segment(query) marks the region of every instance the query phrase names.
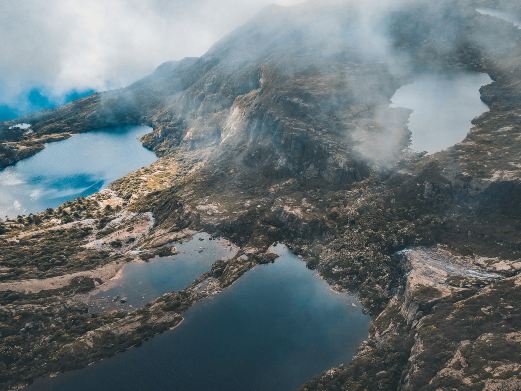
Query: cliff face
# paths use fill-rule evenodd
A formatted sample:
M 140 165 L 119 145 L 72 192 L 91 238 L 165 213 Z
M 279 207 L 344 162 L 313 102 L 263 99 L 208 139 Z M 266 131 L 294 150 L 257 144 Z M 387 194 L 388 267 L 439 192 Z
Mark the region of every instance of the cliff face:
M 519 260 L 521 256 L 519 233 L 521 132 L 521 32 L 499 20 L 476 13 L 473 7 L 494 2 L 415 1 L 382 10 L 335 3 L 284 8 L 272 7 L 216 45 L 204 57 L 163 64 L 152 75 L 124 89 L 94 95 L 64 107 L 24 119 L 35 131 L 30 137 L 0 124 L 5 166 L 17 160 L 28 145 L 42 147 L 41 140 L 113 125 L 144 123 L 154 128 L 142 141 L 161 157 L 157 163 L 117 181 L 109 191 L 41 215 L 40 227 L 27 221 L 7 223 L 0 238 L 5 249 L 0 260 L 8 270 L 1 277 L 8 283 L 101 267 L 109 260 L 131 256 L 131 251 L 155 251 L 189 228 L 223 235 L 241 246 L 247 258 L 237 258 L 228 266 L 219 264 L 205 279 L 210 279 L 222 290 L 248 269 L 264 261 L 267 247 L 275 241 L 284 241 L 336 289 L 355 291 L 374 318 L 370 335 L 351 364 L 328 371 L 303 387 L 310 390 L 357 390 L 518 389 L 520 375 Z M 78 289 L 92 290 L 94 281 L 87 278 L 57 291 L 45 291 L 32 295 L 5 291 L 0 299 L 10 312 L 2 320 L 6 334 L 19 349 L 15 352 L 5 344 L 0 346 L 13 364 L 0 381 L 9 386 L 49 372 L 81 366 L 134 344 L 179 322 L 183 310 L 197 299 L 194 288 L 162 298 L 149 308 L 115 318 L 85 319 L 79 305 L 75 313 L 60 314 L 60 328 L 82 323 L 54 345 L 44 345 L 54 314 L 65 300 L 71 306 Z M 394 91 L 421 70 L 455 70 L 487 71 L 495 81 L 480 91 L 490 111 L 474 121 L 474 127 L 464 141 L 440 153 L 426 156 L 408 151 L 407 111 L 388 107 Z M 153 227 L 127 245 L 101 254 L 83 249 L 93 235 L 99 241 L 108 222 L 116 226 L 129 216 L 153 216 Z M 44 327 L 31 329 L 23 340 L 16 339 L 16 331 L 23 326 L 15 315 L 22 314 L 29 303 Z M 47 268 L 39 269 L 37 259 L 52 250 L 68 255 L 63 260 L 45 256 Z M 44 230 L 58 226 L 65 240 L 55 243 Z M 366 34 L 376 19 L 381 40 Z M 18 240 L 25 245 L 21 253 L 12 243 Z
M 519 375 L 520 331 L 520 320 L 516 310 L 520 294 L 519 281 L 520 262 L 475 256 L 469 257 L 459 256 L 442 247 L 428 248 L 410 248 L 397 253 L 393 258 L 405 277 L 383 311 L 374 319 L 369 340 L 363 344 L 351 365 L 331 370 L 307 385 L 302 389 L 337 390 L 377 389 L 426 390 L 452 389 L 515 390 L 521 386 Z

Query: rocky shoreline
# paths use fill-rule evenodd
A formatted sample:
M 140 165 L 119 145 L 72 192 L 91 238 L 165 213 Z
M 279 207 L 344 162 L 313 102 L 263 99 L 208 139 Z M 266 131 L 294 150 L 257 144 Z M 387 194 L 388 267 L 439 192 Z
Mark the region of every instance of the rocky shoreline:
M 521 168 L 520 106 L 521 44 L 511 38 L 520 32 L 473 13 L 475 2 L 462 2 L 455 10 L 453 2 L 440 2 L 450 8 L 459 35 L 500 34 L 506 39 L 491 52 L 466 39 L 448 52 L 442 34 L 412 39 L 407 31 L 398 31 L 396 46 L 415 55 L 417 68 L 433 62 L 443 69 L 465 69 L 489 73 L 495 82 L 482 88 L 481 97 L 491 110 L 477 119 L 465 141 L 432 156 L 408 151 L 407 116 L 389 109 L 389 97 L 409 79 L 407 73 L 396 75 L 380 64 L 346 64 L 339 54 L 317 60 L 302 47 L 288 48 L 271 43 L 253 59 L 246 59 L 239 67 L 226 61 L 242 38 L 257 37 L 259 26 L 278 15 L 261 15 L 261 22 L 242 29 L 203 58 L 165 64 L 154 75 L 124 90 L 90 97 L 61 109 L 34 117 L 31 122 L 37 134 L 57 128 L 70 133 L 118 124 L 146 123 L 155 129 L 143 141 L 161 157 L 156 163 L 117 181 L 105 192 L 67 203 L 54 210 L 1 223 L 0 291 L 0 388 L 9 389 L 54 372 L 77 368 L 144 342 L 148 338 L 176 326 L 192 303 L 219 293 L 256 264 L 274 261 L 267 248 L 276 241 L 284 242 L 335 289 L 356 292 L 373 319 L 370 334 L 351 363 L 329 370 L 301 387 L 305 390 L 518 390 L 521 386 L 520 258 Z M 179 239 L 187 230 L 202 231 L 228 239 L 241 248 L 236 258 L 218 263 L 185 290 L 165 295 L 137 311 L 90 314 L 76 298 L 101 283 L 87 273 L 117 262 L 126 262 L 140 252 L 152 254 Z M 383 135 L 390 117 L 402 136 L 396 163 L 383 167 L 361 158 L 350 133 L 361 126 Z M 55 289 L 24 293 L 12 288 L 33 278 L 46 279 L 75 274 Z M 297 51 L 302 65 L 286 75 L 284 65 L 267 61 L 288 50 Z M 355 88 L 371 80 L 378 95 L 369 87 L 360 97 Z M 424 10 L 421 1 L 412 14 L 421 20 Z M 404 19 L 411 14 L 398 15 L 396 26 Z M 345 82 L 347 74 L 355 81 Z

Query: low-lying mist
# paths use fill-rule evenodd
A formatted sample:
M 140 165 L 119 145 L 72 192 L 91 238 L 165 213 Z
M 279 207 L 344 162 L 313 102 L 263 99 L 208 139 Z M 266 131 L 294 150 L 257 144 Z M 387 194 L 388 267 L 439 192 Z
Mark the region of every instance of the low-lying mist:
M 123 28 L 116 22 L 114 28 L 123 35 L 103 34 L 107 20 L 83 22 L 96 33 L 89 37 L 89 45 L 79 45 L 95 64 L 80 61 L 82 56 L 59 66 L 43 67 L 42 74 L 60 75 L 57 86 L 88 80 L 102 89 L 114 82 L 119 86 L 160 62 L 190 54 L 199 55 L 215 40 L 240 22 L 244 24 L 220 40 L 200 57 L 164 64 L 152 75 L 120 93 L 102 94 L 100 112 L 116 120 L 122 115 L 126 121 L 154 117 L 163 126 L 147 139 L 148 145 L 165 150 L 183 142 L 192 146 L 219 141 L 233 122 L 235 135 L 244 133 L 252 143 L 260 140 L 259 132 L 268 130 L 280 136 L 279 128 L 309 129 L 309 133 L 327 131 L 342 135 L 348 153 L 378 166 L 392 166 L 409 143 L 410 134 L 406 127 L 409 111 L 390 107 L 392 97 L 399 88 L 428 73 L 442 75 L 457 72 L 489 72 L 494 81 L 509 63 L 506 59 L 494 68 L 484 59 L 505 56 L 518 31 L 505 22 L 504 26 L 495 18 L 480 14 L 476 9 L 484 6 L 484 1 L 468 2 L 455 8 L 452 1 L 405 0 L 367 1 L 345 0 L 308 1 L 290 7 L 268 6 L 250 21 L 248 17 L 264 4 L 262 0 L 255 1 L 246 6 L 230 0 L 217 4 L 204 0 L 196 1 L 188 5 L 180 1 L 172 3 L 156 0 L 145 5 L 139 3 L 124 20 L 137 22 Z M 441 95 L 434 94 L 423 107 L 428 116 L 443 109 L 440 103 Z M 92 11 L 92 15 L 107 6 L 94 2 L 95 6 L 83 8 L 67 8 L 70 13 Z M 457 132 L 459 140 L 463 126 L 449 119 L 450 124 L 440 124 L 444 131 Z M 218 22 L 220 27 L 206 22 L 208 17 L 228 13 L 232 15 Z M 451 102 L 451 108 L 465 107 L 465 95 Z M 208 41 L 196 37 L 209 29 L 217 31 Z M 124 7 L 118 0 L 109 9 L 124 14 Z M 67 58 L 73 52 L 61 48 L 56 58 Z M 438 139 L 437 130 L 430 128 L 427 133 Z M 65 66 L 66 72 L 55 72 Z M 237 116 L 242 121 L 230 121 Z M 222 137 L 227 143 L 231 137 Z M 463 132 L 467 130 L 468 117 Z

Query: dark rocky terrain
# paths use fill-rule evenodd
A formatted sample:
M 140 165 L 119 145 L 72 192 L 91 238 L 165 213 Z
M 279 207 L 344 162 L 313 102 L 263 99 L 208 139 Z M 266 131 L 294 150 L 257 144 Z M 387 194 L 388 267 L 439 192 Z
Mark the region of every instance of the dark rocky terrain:
M 17 122 L 0 124 L 0 165 L 6 166 L 41 149 L 43 141 L 89 130 L 125 124 L 148 124 L 154 129 L 142 142 L 161 157 L 157 162 L 114 183 L 111 189 L 40 214 L 3 222 L 0 227 L 0 388 L 8 389 L 50 373 L 77 368 L 140 343 L 145 339 L 175 326 L 182 318 L 182 312 L 197 300 L 220 292 L 256 264 L 274 260 L 267 248 L 275 241 L 283 241 L 336 289 L 356 292 L 373 319 L 370 335 L 352 362 L 330 370 L 302 386 L 302 390 L 521 390 L 521 163 L 521 31 L 503 21 L 475 13 L 476 6 L 489 6 L 521 13 L 515 1 L 424 1 L 364 13 L 354 4 L 325 3 L 287 8 L 271 7 L 215 45 L 205 56 L 161 65 L 154 74 L 122 90 L 95 94 L 53 111 L 36 114 Z M 145 257 L 184 235 L 189 230 L 201 230 L 225 237 L 242 248 L 231 261 L 219 262 L 188 289 L 163 296 L 138 311 L 91 314 L 77 297 L 105 280 L 104 273 L 84 274 L 128 261 L 138 253 Z M 429 155 L 409 151 L 408 111 L 389 108 L 391 95 L 417 73 L 426 70 L 470 70 L 488 73 L 494 81 L 481 89 L 482 99 L 491 110 L 473 121 L 475 125 L 464 141 L 440 153 Z M 375 19 L 387 40 L 384 45 L 369 41 L 365 25 L 358 23 L 369 16 Z M 31 135 L 9 127 L 18 122 L 31 123 Z M 127 241 L 113 244 L 113 233 L 127 231 Z M 34 277 L 49 284 L 35 289 Z M 101 247 L 88 245 L 101 239 Z

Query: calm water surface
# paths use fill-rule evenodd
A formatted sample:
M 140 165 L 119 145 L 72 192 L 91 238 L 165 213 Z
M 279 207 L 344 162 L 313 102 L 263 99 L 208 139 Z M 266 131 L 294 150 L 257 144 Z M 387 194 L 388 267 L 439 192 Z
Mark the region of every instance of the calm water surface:
M 154 153 L 144 148 L 139 141 L 139 137 L 149 132 L 150 128 L 142 126 L 114 128 L 75 135 L 67 140 L 48 144 L 44 150 L 29 158 L 20 161 L 15 165 L 0 171 L 0 216 L 14 217 L 18 215 L 38 212 L 50 207 L 55 207 L 68 200 L 95 193 L 113 181 L 143 166 L 150 164 L 157 159 Z
M 479 91 L 482 86 L 493 82 L 488 75 L 483 73 L 459 72 L 447 74 L 426 74 L 418 77 L 411 83 L 400 88 L 392 98 L 392 107 L 401 107 L 413 110 L 409 119 L 409 128 L 412 133 L 412 140 L 411 149 L 418 151 L 437 152 L 447 148 L 463 140 L 472 126 L 471 121 L 489 109 L 481 100 Z
M 211 266 L 218 260 L 232 258 L 237 252 L 237 248 L 224 239 L 213 239 L 208 233 L 197 233 L 189 240 L 176 245 L 177 255 L 153 258 L 147 262 L 131 263 L 125 265 L 117 278 L 91 293 L 89 301 L 94 311 L 107 309 L 142 306 L 165 293 L 183 289 L 190 285 L 197 277 L 210 270 Z M 124 299 L 124 303 L 121 303 L 120 299 Z
M 29 390 L 123 390 L 127 391 L 138 390 L 225 390 L 229 391 L 258 390 L 292 390 L 321 371 L 351 359 L 358 346 L 368 333 L 369 317 L 363 314 L 356 300 L 352 297 L 335 293 L 284 246 L 278 245 L 275 250 L 282 256 L 273 264 L 258 266 L 239 279 L 236 283 L 214 298 L 196 304 L 185 313 L 185 319 L 177 329 L 154 338 L 141 346 L 81 370 L 62 374 L 52 379 L 40 379 Z

